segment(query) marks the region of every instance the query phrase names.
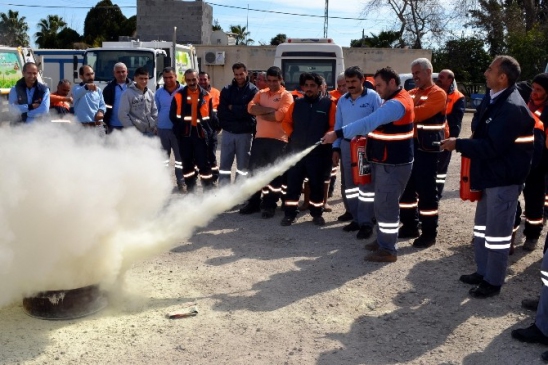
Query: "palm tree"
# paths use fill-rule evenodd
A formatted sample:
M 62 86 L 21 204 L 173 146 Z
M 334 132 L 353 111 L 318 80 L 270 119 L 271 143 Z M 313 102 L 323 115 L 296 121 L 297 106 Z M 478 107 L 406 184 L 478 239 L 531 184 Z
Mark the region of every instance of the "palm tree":
M 234 25 L 230 25 L 230 31 L 234 36 L 236 40 L 236 45 L 247 45 L 254 42 L 254 40 L 246 38 L 249 36 L 250 32 L 248 32 L 246 26 Z
M 39 31 L 35 33 L 36 43 L 40 48 L 58 48 L 57 36 L 61 30 L 63 30 L 68 24 L 60 17 L 56 15 L 48 15 L 46 19 L 41 19 L 37 26 Z
M 11 46 L 29 46 L 29 39 L 27 32 L 29 28 L 25 17 L 19 17 L 19 12 L 10 10 L 6 13 L 0 13 L 0 44 Z

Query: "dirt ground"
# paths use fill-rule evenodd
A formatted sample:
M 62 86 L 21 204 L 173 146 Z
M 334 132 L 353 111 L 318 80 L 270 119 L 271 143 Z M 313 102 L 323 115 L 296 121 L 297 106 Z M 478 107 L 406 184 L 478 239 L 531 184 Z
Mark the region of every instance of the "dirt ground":
M 125 294 L 111 293 L 110 306 L 101 312 L 78 320 L 48 321 L 33 318 L 25 314 L 21 302 L 0 310 L 0 364 L 316 364 L 320 365 L 369 364 L 541 364 L 540 353 L 548 349 L 540 345 L 526 345 L 511 339 L 510 330 L 531 324 L 535 315 L 519 307 L 523 298 L 536 296 L 541 286 L 539 275 L 541 248 L 528 254 L 519 247 L 511 258 L 507 279 L 500 296 L 483 300 L 468 297 L 469 286 L 458 281 L 459 275 L 475 271 L 471 244 L 474 203 L 460 201 L 458 193 L 459 157 L 454 155 L 440 207 L 440 225 L 437 245 L 421 251 L 410 246 L 411 240 L 400 240 L 398 262 L 390 264 L 364 263 L 364 241 L 357 240 L 354 233 L 343 232 L 336 217 L 344 212 L 338 187 L 330 203 L 335 209 L 325 215 L 327 223 L 322 229 L 312 224 L 310 215 L 301 215 L 292 227 L 280 227 L 282 212 L 278 211 L 273 219 L 261 219 L 259 215 L 241 216 L 235 209 L 222 214 L 207 227 L 169 252 L 136 265 L 127 273 Z M 182 309 L 195 302 L 199 315 L 190 318 L 167 319 L 165 314 Z M 468 132 L 471 115 L 466 113 L 464 130 Z

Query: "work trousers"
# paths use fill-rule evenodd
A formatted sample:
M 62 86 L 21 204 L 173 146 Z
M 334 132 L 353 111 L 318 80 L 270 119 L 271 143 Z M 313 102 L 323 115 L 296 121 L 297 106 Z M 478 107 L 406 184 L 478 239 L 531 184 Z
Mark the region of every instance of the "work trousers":
M 287 143 L 273 138 L 255 138 L 252 145 L 249 166 L 251 174 L 262 168 L 274 163 L 276 160 L 284 155 L 285 150 Z M 257 192 L 250 197 L 249 203 L 255 206 L 265 209 L 275 209 L 282 192 L 282 176 L 279 176 L 274 179 L 266 186 L 262 190 Z M 261 202 L 261 192 L 262 194 L 262 205 Z
M 541 274 L 542 286 L 539 303 L 536 314 L 535 323 L 545 336 L 548 336 L 548 255 L 545 253 L 542 260 L 541 267 Z
M 396 245 L 398 236 L 399 218 L 400 211 L 399 206 L 399 200 L 403 192 L 411 174 L 412 168 L 412 163 L 401 165 L 385 165 L 373 163 L 371 166 L 372 170 L 372 183 L 374 186 L 375 198 L 374 209 L 377 222 L 377 241 L 381 249 L 388 251 L 395 255 L 396 253 Z
M 414 152 L 414 160 L 410 178 L 400 200 L 400 218 L 403 225 L 412 228 L 417 228 L 420 220 L 423 234 L 432 237 L 436 237 L 437 233 L 438 219 L 438 195 L 436 185 L 437 166 L 439 153 L 435 152 L 425 152 L 420 150 L 415 147 Z
M 164 161 L 167 168 L 169 165 L 171 153 L 173 150 L 174 158 L 174 167 L 177 184 L 179 185 L 184 183 L 182 161 L 179 147 L 177 139 L 172 129 L 162 129 L 158 128 L 157 132 L 161 142 L 161 144 L 167 156 L 167 160 Z
M 541 234 L 543 226 L 544 196 L 545 198 L 545 183 L 546 169 L 544 164 L 541 163 L 531 169 L 527 177 L 523 191 L 523 195 L 525 204 L 525 217 L 524 234 L 527 239 L 538 239 Z M 521 213 L 522 211 L 519 200 L 514 223 L 514 229 L 518 228 L 521 222 Z
M 372 227 L 374 226 L 374 200 L 375 198 L 374 187 L 372 183 L 360 185 L 354 184 L 352 174 L 351 161 L 350 142 L 342 139 L 341 146 L 341 156 L 342 174 L 345 176 L 343 182 L 345 187 L 344 194 L 345 195 L 348 208 L 353 217 L 353 221 L 357 223 L 361 226 L 366 225 Z
M 452 151 L 443 150 L 445 151 L 440 152 L 437 166 L 436 185 L 437 189 L 438 201 L 441 199 L 444 187 L 446 181 L 448 168 L 451 160 L 452 155 Z
M 517 204 L 517 200 L 522 189 L 522 185 L 511 185 L 507 186 L 488 188 L 483 190 L 481 199 L 477 204 L 474 222 L 474 244 L 475 258 L 478 274 L 482 275 L 485 281 L 492 285 L 499 286 L 504 284 L 514 220 Z
M 331 151 L 327 150 L 326 152 L 310 154 L 305 157 L 287 171 L 287 190 L 285 198 L 285 216 L 295 218 L 298 212 L 298 208 L 299 198 L 301 194 L 303 182 L 307 176 L 310 190 L 309 201 L 309 206 L 311 217 L 318 217 L 322 216 L 324 204 L 324 189 L 326 180 L 329 181 L 332 166 Z
M 207 135 L 203 138 L 199 136 L 198 131 L 196 126 L 192 126 L 190 136 L 178 136 L 177 140 L 182 160 L 183 174 L 185 183 L 191 192 L 195 187 L 197 179 L 195 166 L 197 166 L 199 171 L 199 176 L 205 189 L 210 186 L 212 182 L 212 177 L 211 168 L 209 163 L 208 146 L 208 139 Z
M 216 155 L 218 143 L 218 131 L 212 130 L 208 135 L 208 158 L 211 169 L 212 175 L 212 181 L 214 182 L 219 179 L 219 167 L 217 163 L 217 159 Z
M 253 137 L 253 133 L 247 133 L 235 134 L 227 131 L 223 131 L 221 141 L 221 150 L 219 176 L 219 184 L 228 184 L 231 180 L 231 169 L 236 156 L 236 180 L 247 177 Z

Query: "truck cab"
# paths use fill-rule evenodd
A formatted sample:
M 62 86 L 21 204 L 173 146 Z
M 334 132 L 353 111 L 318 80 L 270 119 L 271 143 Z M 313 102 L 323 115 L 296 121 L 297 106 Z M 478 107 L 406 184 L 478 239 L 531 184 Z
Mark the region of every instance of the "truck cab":
M 344 71 L 344 60 L 342 48 L 338 45 L 334 44 L 332 39 L 326 38 L 315 39 L 291 38 L 276 47 L 274 65 L 281 68 L 287 90 L 295 90 L 299 85 L 299 77 L 302 72 L 307 72 L 316 73 L 324 77 L 327 83 L 328 90 L 332 90 L 336 88 L 336 79 L 338 74 Z
M 198 63 L 195 48 L 190 45 L 181 45 L 170 42 L 162 41 L 153 41 L 147 42 L 132 41 L 128 42 L 103 42 L 102 47 L 98 48 L 90 48 L 85 51 L 83 65 L 89 65 L 95 70 L 95 81 L 102 89 L 113 77 L 113 68 L 116 63 L 122 62 L 128 67 L 128 77 L 132 80 L 135 70 L 139 67 L 147 67 L 149 74 L 148 89 L 155 90 L 163 85 L 162 70 L 166 67 L 170 66 L 175 68 L 177 73 L 177 78 L 179 82 L 184 81 L 184 71 L 191 68 L 198 70 Z M 78 79 L 74 82 L 80 82 Z

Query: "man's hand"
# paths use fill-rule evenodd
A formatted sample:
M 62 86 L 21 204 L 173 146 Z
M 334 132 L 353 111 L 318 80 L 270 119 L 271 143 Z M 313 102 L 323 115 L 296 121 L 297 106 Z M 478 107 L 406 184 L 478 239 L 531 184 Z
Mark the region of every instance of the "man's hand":
M 88 91 L 92 91 L 92 92 L 97 90 L 97 85 L 96 85 L 93 83 L 88 83 L 87 82 L 86 87 Z
M 336 132 L 332 131 L 331 132 L 327 132 L 321 140 L 322 142 L 322 144 L 329 144 L 334 142 L 337 138 Z
M 94 119 L 96 120 L 94 121 L 102 121 L 104 119 L 104 115 L 102 111 L 101 110 L 97 112 Z
M 456 146 L 456 142 L 457 138 L 453 137 L 446 139 L 441 141 L 440 148 L 443 150 L 451 151 L 455 150 Z
M 267 121 L 273 122 L 277 122 L 276 118 L 274 113 L 267 113 L 269 114 L 265 114 L 261 115 L 262 118 Z
M 332 156 L 332 166 L 335 167 L 339 166 L 340 157 L 340 153 L 337 151 L 333 151 Z
M 72 104 L 73 102 L 73 98 L 71 96 L 67 96 L 66 98 L 65 96 L 65 101 Z

